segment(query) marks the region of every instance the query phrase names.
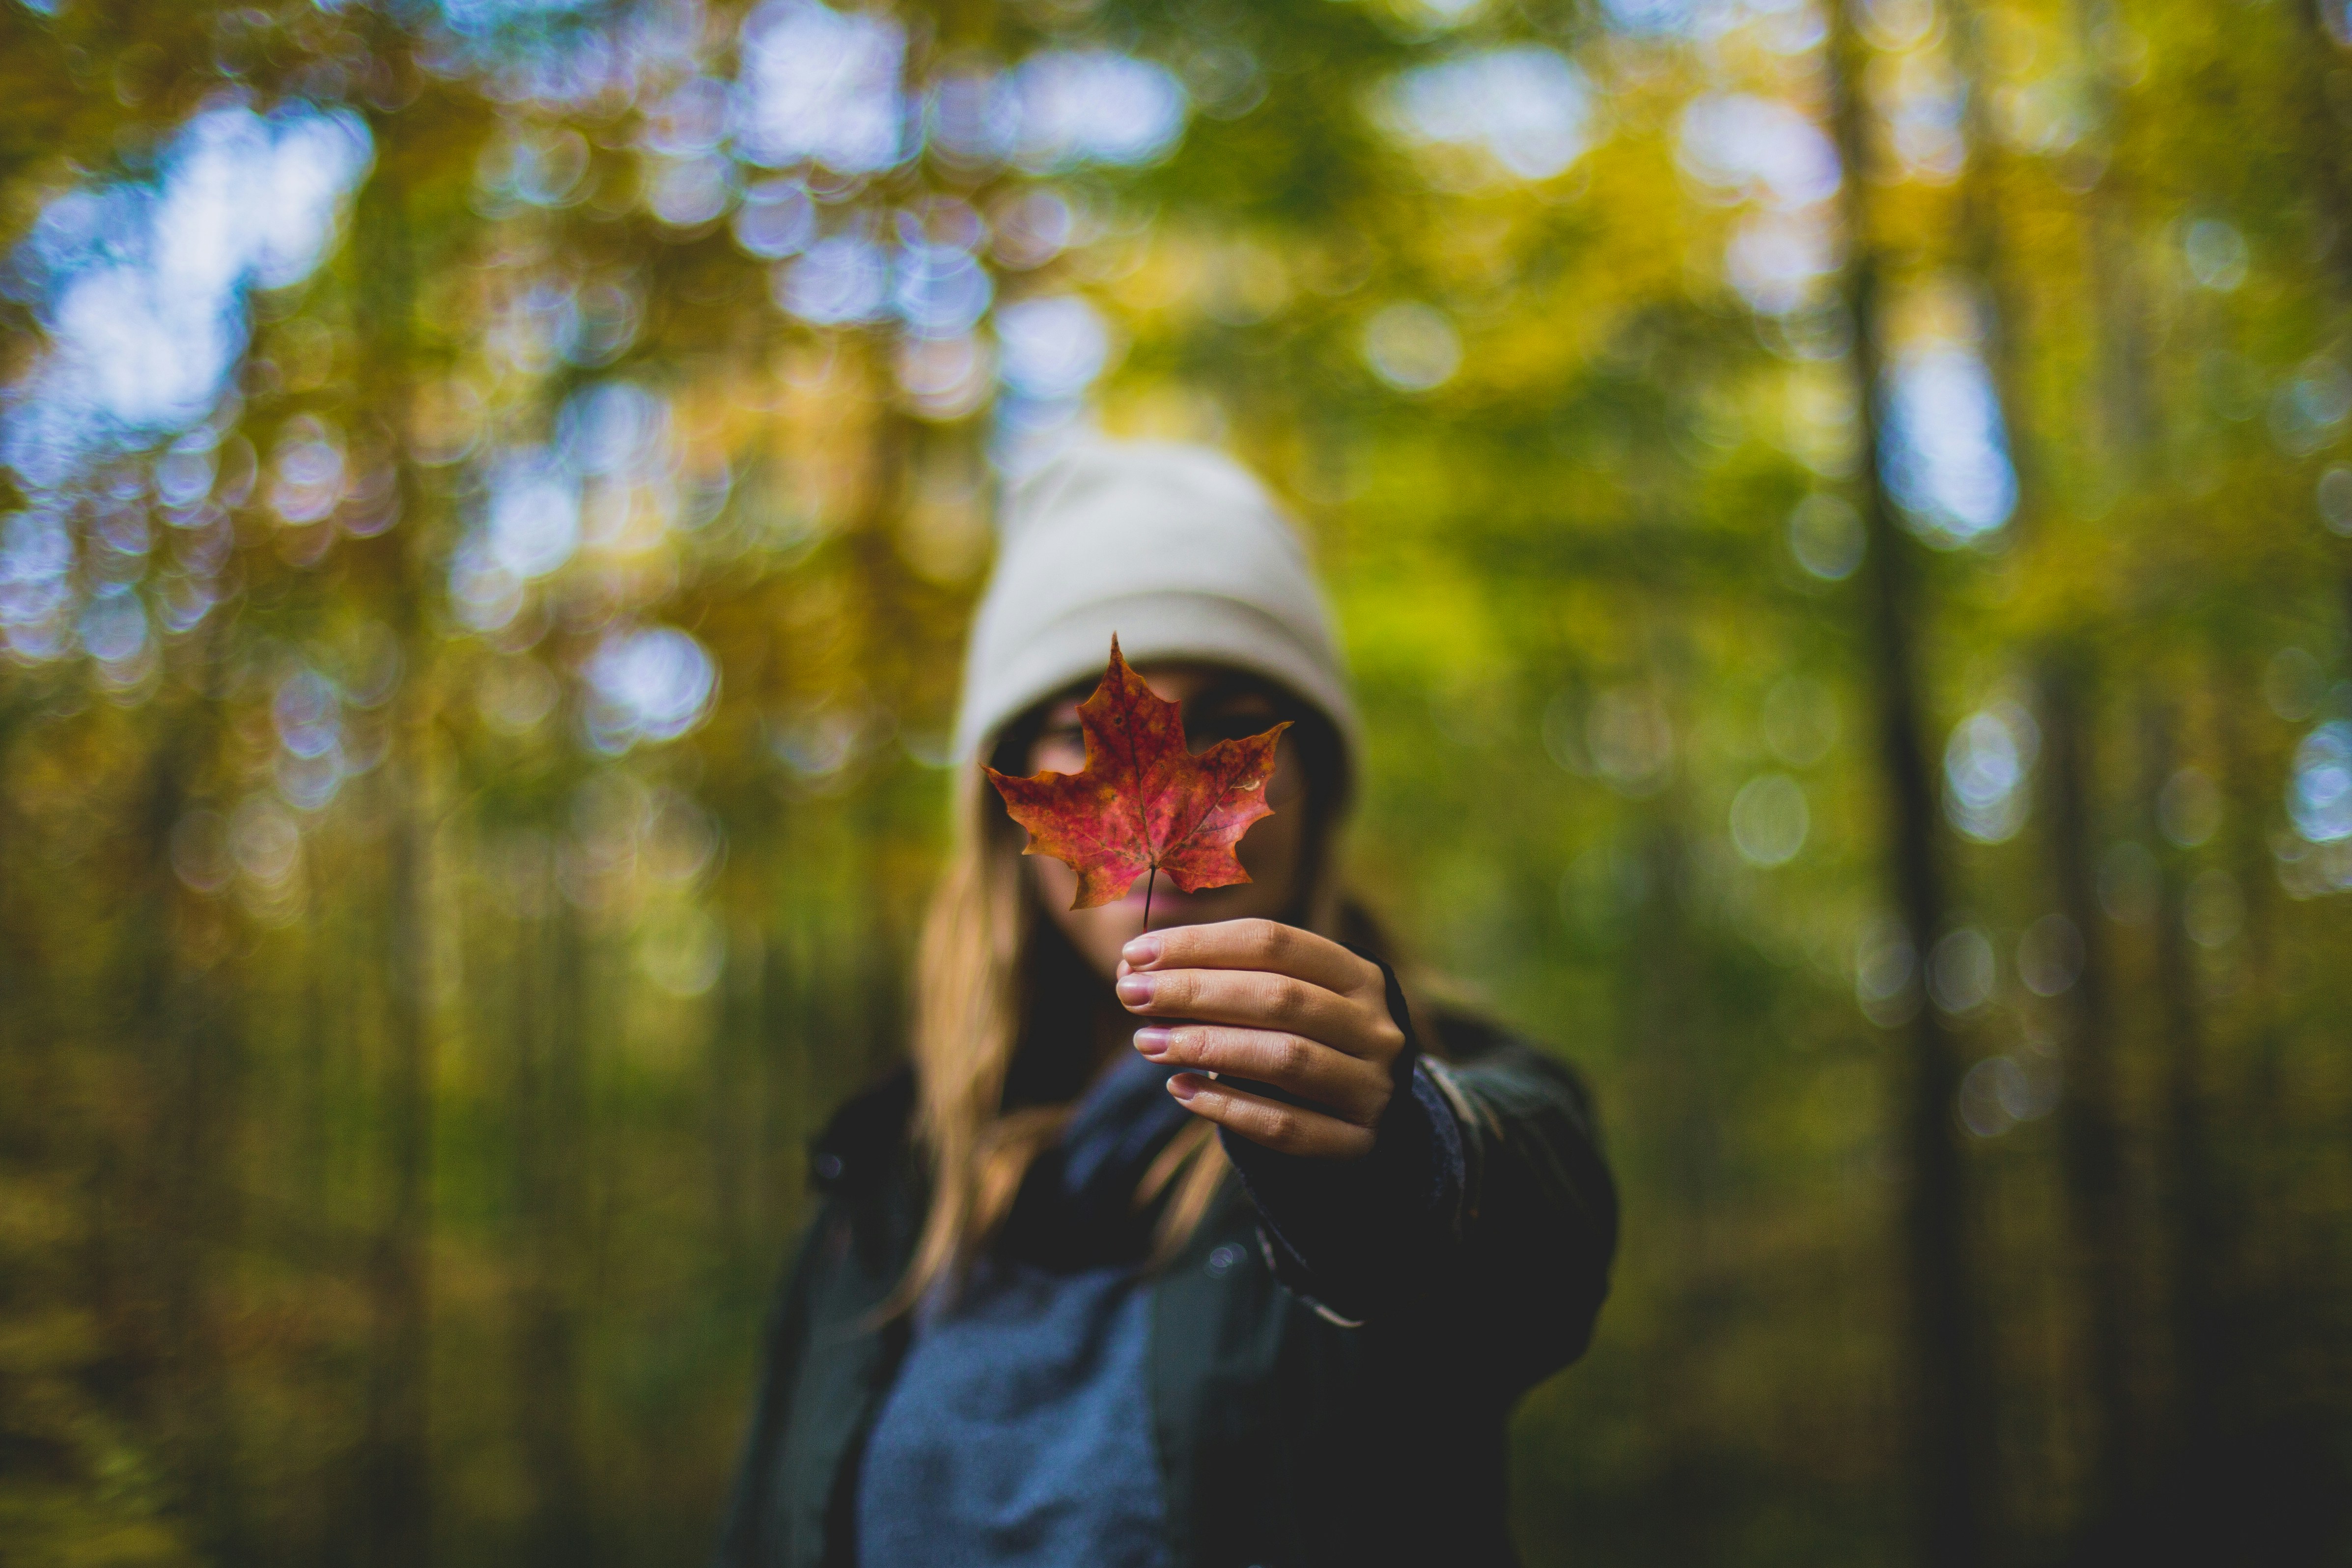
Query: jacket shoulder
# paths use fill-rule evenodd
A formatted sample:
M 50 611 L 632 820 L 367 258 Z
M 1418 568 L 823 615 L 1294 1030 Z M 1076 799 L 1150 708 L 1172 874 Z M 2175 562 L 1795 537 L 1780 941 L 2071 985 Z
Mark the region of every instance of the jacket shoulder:
M 1477 1015 L 1443 1005 L 1432 1010 L 1431 1021 L 1441 1043 L 1440 1055 L 1457 1075 L 1492 1086 L 1515 1086 L 1545 1099 L 1564 1101 L 1586 1135 L 1597 1138 L 1599 1130 L 1593 1094 L 1583 1074 L 1551 1050 Z
M 1430 1009 L 1428 1017 L 1439 1037 L 1440 1052 L 1450 1061 L 1466 1065 L 1511 1045 L 1524 1043 L 1487 1018 L 1453 1006 L 1440 1005 Z
M 909 1140 L 915 1103 L 915 1079 L 911 1066 L 902 1064 L 879 1082 L 856 1095 L 840 1106 L 810 1144 L 809 1177 L 814 1189 L 830 1195 L 860 1196 L 879 1190 L 899 1167 Z

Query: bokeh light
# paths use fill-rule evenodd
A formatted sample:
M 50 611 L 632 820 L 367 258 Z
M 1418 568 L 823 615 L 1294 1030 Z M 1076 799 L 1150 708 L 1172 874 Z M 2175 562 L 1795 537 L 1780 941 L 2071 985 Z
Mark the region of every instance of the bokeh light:
M 1944 752 L 1945 810 L 1953 826 L 1969 837 L 1981 843 L 2000 843 L 2013 837 L 2024 824 L 2032 805 L 2028 783 L 2040 748 L 2040 729 L 2029 712 L 2015 702 L 2002 702 L 1971 715 L 1953 730 Z
M 1266 7 L 571 0 L 67 5 L 0 5 L 8 190 L 0 454 L 0 1451 L 37 1458 L 0 1487 L 73 1561 L 580 1555 L 634 1564 L 707 1554 L 768 1285 L 810 1210 L 803 1149 L 838 1103 L 900 1059 L 924 895 L 947 847 L 957 663 L 1006 494 L 1053 456 L 1099 434 L 1221 445 L 1259 470 L 1328 579 L 1366 723 L 1352 820 L 1333 854 L 1423 982 L 1552 1048 L 1589 1077 L 1628 1206 L 1614 1303 L 1586 1361 L 1514 1415 L 1512 1534 L 1531 1562 L 1905 1561 L 1912 1389 L 1962 1363 L 1989 1553 L 2059 1562 L 2088 1540 L 2160 1558 L 2202 1496 L 2235 1504 L 2209 1561 L 2294 1559 L 2257 1536 L 2295 1514 L 2245 1478 L 2336 1477 L 2277 1433 L 2339 1384 L 2345 1245 L 2342 915 L 2352 907 L 2352 388 L 2329 89 L 2352 44 L 2342 7 L 1958 6 L 1928 0 L 1319 1 Z M 1927 1347 L 1908 1300 L 1931 1252 L 1970 1307 L 1966 1344 Z M 2103 1405 L 2103 1300 L 2119 1323 L 2125 1418 Z M 2231 1258 L 2187 1285 L 2168 1259 Z
M 1768 868 L 1786 865 L 1803 848 L 1810 826 L 1810 812 L 1801 784 L 1785 773 L 1764 773 L 1742 784 L 1730 807 L 1730 832 L 1740 857 L 1753 866 Z
M 2303 739 L 2294 754 L 2287 796 L 2287 812 L 2297 831 L 2310 842 L 2326 844 L 2352 838 L 2352 722 L 2333 721 L 2316 728 Z
M 1930 542 L 1968 543 L 1983 538 L 2007 522 L 2015 507 L 2016 486 L 1998 399 L 1983 360 L 1970 347 L 1943 342 L 1906 353 L 1890 371 L 1886 416 L 1891 442 L 1885 472 L 1888 489 Z
M 620 752 L 641 742 L 665 742 L 679 738 L 702 721 L 717 690 L 718 672 L 707 651 L 688 634 L 667 626 L 609 633 L 594 651 L 583 672 L 592 697 L 585 718 L 590 741 L 599 751 Z
M 372 157 L 367 130 L 350 111 L 295 108 L 267 118 L 238 106 L 202 113 L 174 137 L 154 181 L 76 191 L 47 205 L 11 259 L 8 294 L 31 308 L 42 324 L 47 349 L 12 390 L 0 436 L 0 459 L 32 490 L 56 489 L 107 452 L 192 425 L 213 407 L 245 346 L 247 292 L 296 284 L 317 266 L 342 204 Z
M 1399 132 L 1416 142 L 1479 148 L 1507 174 L 1523 180 L 1546 180 L 1564 173 L 1586 150 L 1590 118 L 1589 90 L 1581 72 L 1558 51 L 1538 46 L 1479 49 L 1408 72 L 1396 82 L 1385 113 Z

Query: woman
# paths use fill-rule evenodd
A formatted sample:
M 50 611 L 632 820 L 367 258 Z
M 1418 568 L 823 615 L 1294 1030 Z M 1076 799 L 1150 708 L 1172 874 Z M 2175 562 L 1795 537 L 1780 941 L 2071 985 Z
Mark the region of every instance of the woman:
M 958 734 L 961 753 L 1017 774 L 1085 765 L 1076 714 L 1117 633 L 1130 664 L 1182 712 L 1192 748 L 1288 721 L 1262 819 L 1239 847 L 1249 882 L 1185 896 L 1160 881 L 1145 932 L 1142 887 L 1108 906 L 1073 911 L 1074 871 L 1034 856 L 974 766 L 960 780 L 958 838 L 922 940 L 909 1068 L 842 1109 L 814 1147 L 819 1210 L 769 1322 L 764 1381 L 718 1560 L 731 1568 L 963 1564 L 1145 1568 L 1515 1561 L 1505 1527 L 1506 1417 L 1525 1389 L 1582 1352 L 1605 1291 L 1616 1208 L 1583 1092 L 1562 1068 L 1475 1021 L 1411 1005 L 1335 883 L 1330 849 L 1356 767 L 1355 712 L 1317 587 L 1295 538 L 1257 483 L 1224 458 L 1193 447 L 1096 444 L 1055 461 L 1016 492 L 968 657 Z

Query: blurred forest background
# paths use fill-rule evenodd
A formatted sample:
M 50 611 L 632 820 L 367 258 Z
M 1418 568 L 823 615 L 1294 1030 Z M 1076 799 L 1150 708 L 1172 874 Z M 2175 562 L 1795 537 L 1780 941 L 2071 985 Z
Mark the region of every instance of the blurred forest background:
M 0 0 L 0 1560 L 12 1563 L 677 1564 L 704 1552 L 748 1402 L 757 1318 L 802 1212 L 803 1138 L 899 1050 L 902 969 L 942 834 L 951 687 L 1000 481 L 1088 427 L 1223 442 L 1295 504 L 1331 575 L 1375 737 L 1354 863 L 1422 959 L 1595 1079 L 1627 1195 L 1620 1282 L 1591 1357 L 1527 1402 L 1515 1447 L 1517 1530 L 1538 1565 L 2352 1561 L 2352 25 L 2340 0 L 931 0 L 834 9 L 812 0 Z

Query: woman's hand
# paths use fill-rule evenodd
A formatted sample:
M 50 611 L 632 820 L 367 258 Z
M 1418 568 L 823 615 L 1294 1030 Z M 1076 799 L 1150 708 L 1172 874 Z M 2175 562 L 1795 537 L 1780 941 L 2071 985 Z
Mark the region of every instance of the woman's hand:
M 1135 1047 L 1150 1060 L 1192 1069 L 1171 1078 L 1168 1089 L 1194 1113 L 1279 1152 L 1337 1160 L 1360 1159 L 1373 1149 L 1374 1131 L 1394 1093 L 1394 1066 L 1406 1040 L 1388 1010 L 1384 976 L 1378 966 L 1319 935 L 1267 920 L 1249 919 L 1149 931 L 1127 944 L 1117 970 L 1116 993 L 1131 1014 L 1171 1020 L 1137 1031 Z M 1213 1079 L 1225 1074 L 1276 1087 L 1307 1104 L 1290 1106 Z

